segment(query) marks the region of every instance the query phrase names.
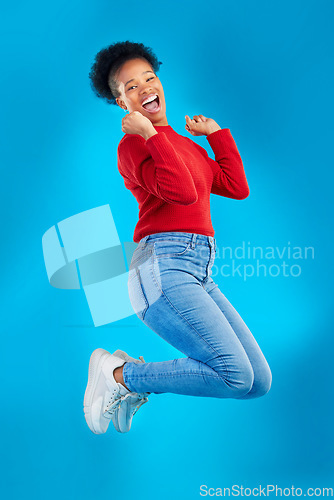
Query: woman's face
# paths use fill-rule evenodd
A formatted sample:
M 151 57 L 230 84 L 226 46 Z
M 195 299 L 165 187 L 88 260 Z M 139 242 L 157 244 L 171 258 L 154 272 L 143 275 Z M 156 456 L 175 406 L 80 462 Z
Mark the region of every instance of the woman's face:
M 150 64 L 144 59 L 136 58 L 127 61 L 123 64 L 116 75 L 119 86 L 120 97 L 116 98 L 117 104 L 123 109 L 127 109 L 130 113 L 134 111 L 138 111 L 149 119 L 155 125 L 167 125 L 165 98 L 162 85 L 159 79 L 154 72 Z M 149 105 L 148 101 L 151 101 Z

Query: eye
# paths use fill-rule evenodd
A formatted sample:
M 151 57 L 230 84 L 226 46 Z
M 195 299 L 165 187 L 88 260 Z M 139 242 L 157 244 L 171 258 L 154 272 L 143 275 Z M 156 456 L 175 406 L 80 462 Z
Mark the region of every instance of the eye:
M 131 90 L 131 89 L 136 87 L 136 85 L 134 85 L 130 87 L 126 90 L 128 91 Z M 151 76 L 153 77 L 149 77 L 146 81 L 148 81 L 155 78 L 155 76 Z

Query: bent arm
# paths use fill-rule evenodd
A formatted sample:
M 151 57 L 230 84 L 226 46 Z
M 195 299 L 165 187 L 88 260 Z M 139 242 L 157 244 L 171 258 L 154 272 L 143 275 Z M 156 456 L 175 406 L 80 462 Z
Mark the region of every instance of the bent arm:
M 151 135 L 145 142 L 144 138 L 136 134 L 127 136 L 120 144 L 118 150 L 118 167 L 122 176 L 130 180 L 133 184 L 138 185 L 155 196 L 171 204 L 190 205 L 197 201 L 198 196 L 192 176 L 185 164 L 176 152 L 172 144 L 164 133 Z
M 242 161 L 235 142 L 229 129 L 221 129 L 207 135 L 207 139 L 215 155 L 215 160 L 209 157 L 205 149 L 195 143 L 212 168 L 213 174 L 213 181 L 211 189 L 211 193 L 235 199 L 245 199 L 250 193 Z

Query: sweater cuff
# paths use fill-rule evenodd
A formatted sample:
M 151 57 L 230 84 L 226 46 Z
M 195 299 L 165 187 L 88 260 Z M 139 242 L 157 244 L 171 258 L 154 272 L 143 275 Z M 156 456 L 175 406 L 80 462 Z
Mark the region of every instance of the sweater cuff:
M 226 128 L 222 129 L 220 129 L 206 136 L 207 139 L 212 149 L 217 148 L 222 145 L 229 145 L 231 142 L 231 138 L 233 142 L 233 138 L 231 134 L 230 129 Z

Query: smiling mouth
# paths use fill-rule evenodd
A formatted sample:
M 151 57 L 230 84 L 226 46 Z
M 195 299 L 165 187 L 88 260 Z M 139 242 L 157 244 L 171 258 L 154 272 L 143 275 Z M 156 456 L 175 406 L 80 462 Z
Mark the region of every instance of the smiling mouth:
M 153 100 L 141 106 L 150 113 L 155 113 L 159 111 L 160 111 L 161 108 L 159 96 L 157 95 Z

